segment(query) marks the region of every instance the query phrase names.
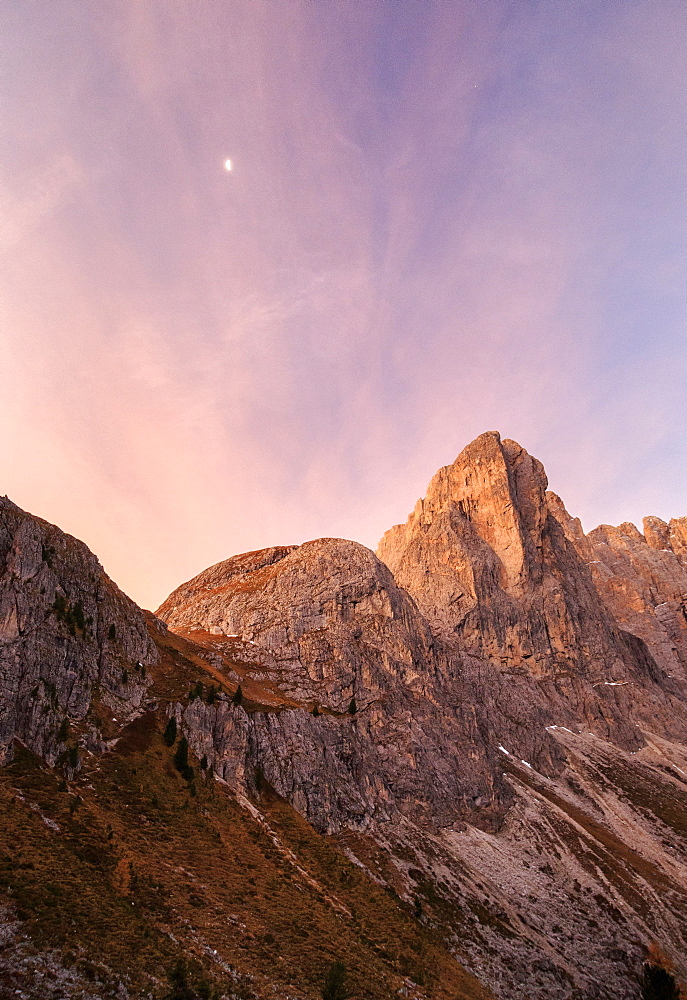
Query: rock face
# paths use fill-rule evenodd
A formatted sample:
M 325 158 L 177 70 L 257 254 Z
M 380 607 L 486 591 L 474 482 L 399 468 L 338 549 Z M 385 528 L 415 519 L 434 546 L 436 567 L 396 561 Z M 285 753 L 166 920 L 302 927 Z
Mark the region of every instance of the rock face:
M 633 525 L 602 526 L 587 534 L 548 487 L 543 466 L 514 442 L 487 432 L 438 473 L 406 522 L 387 531 L 376 554 L 352 541 L 329 539 L 247 553 L 217 564 L 174 591 L 157 612 L 171 631 L 146 631 L 142 613 L 110 582 L 84 545 L 2 501 L 0 518 L 0 742 L 8 755 L 13 737 L 21 739 L 52 763 L 62 752 L 58 729 L 64 716 L 91 728 L 94 702 L 114 708 L 116 718 L 132 718 L 145 703 L 147 665 L 164 715 L 175 717 L 193 752 L 245 802 L 269 785 L 380 882 L 398 894 L 502 1000 L 628 1000 L 639 995 L 639 977 L 648 946 L 658 945 L 687 983 L 687 519 L 645 519 L 643 536 Z M 206 696 L 187 691 L 194 670 L 204 671 Z
M 357 543 L 336 539 L 320 539 L 301 546 L 250 553 L 216 565 L 175 591 L 156 613 L 174 629 L 200 629 L 242 639 L 260 650 L 265 670 L 289 699 L 304 707 L 271 715 L 236 713 L 224 706 L 215 709 L 193 704 L 188 711 L 203 716 L 187 720 L 194 733 L 215 734 L 197 745 L 229 782 L 249 780 L 256 768 L 320 830 L 334 833 L 346 826 L 363 830 L 400 812 L 418 822 L 449 825 L 476 811 L 484 824 L 491 825 L 510 793 L 477 727 L 473 709 L 457 696 L 436 699 L 437 686 L 441 686 L 441 657 L 435 650 L 429 626 L 408 594 L 397 586 L 388 568 L 372 552 Z
M 359 545 L 334 539 L 247 554 L 217 565 L 175 591 L 157 612 L 175 630 L 199 629 L 249 643 L 262 659 L 264 671 L 291 701 L 280 712 L 240 711 L 228 704 L 177 706 L 190 740 L 236 788 L 249 788 L 257 771 L 324 833 L 363 832 L 392 859 L 411 895 L 429 883 L 457 926 L 456 948 L 503 998 L 629 997 L 628 975 L 638 975 L 644 949 L 654 939 L 681 963 L 687 902 L 684 826 L 687 723 L 684 628 L 685 567 L 680 522 L 647 521 L 646 539 L 632 526 L 598 529 L 587 536 L 548 487 L 543 467 L 517 444 L 488 432 L 469 445 L 452 465 L 439 471 L 406 523 L 386 532 L 376 556 Z M 660 815 L 659 798 L 672 805 Z
M 406 524 L 390 529 L 383 538 L 377 552 L 426 615 L 435 634 L 462 664 L 463 677 L 469 677 L 475 697 L 506 739 L 546 769 L 547 763 L 533 737 L 546 725 L 580 723 L 632 750 L 642 744 L 636 726 L 647 725 L 683 738 L 687 733 L 681 709 L 685 688 L 657 663 L 645 643 L 649 630 L 629 627 L 625 598 L 621 594 L 622 615 L 607 596 L 613 588 L 600 586 L 599 541 L 593 531 L 588 540 L 555 495 L 546 492 L 547 482 L 543 467 L 517 444 L 487 432 L 466 448 L 451 466 L 439 470 Z M 653 551 L 634 529 L 646 554 L 654 560 L 661 583 L 650 592 L 659 599 L 674 598 L 687 579 L 677 557 Z M 508 685 L 509 712 L 501 712 L 492 694 Z M 604 556 L 610 566 L 621 561 L 618 545 Z M 488 686 L 481 680 L 487 663 L 493 676 Z
M 622 677 L 637 667 L 612 619 L 600 605 L 590 572 L 548 507 L 544 468 L 513 441 L 501 441 L 497 433 L 485 433 L 464 450 L 452 465 L 440 470 L 429 485 L 427 497 L 419 501 L 408 522 L 385 533 L 377 552 L 392 571 L 398 583 L 410 593 L 427 616 L 433 628 L 447 643 L 501 665 L 504 670 L 525 668 L 530 675 L 540 678 L 582 675 L 593 681 L 603 680 L 616 671 Z
M 67 744 L 58 736 L 63 720 L 82 721 L 96 695 L 121 718 L 130 717 L 140 706 L 147 686 L 142 669 L 157 662 L 157 650 L 148 635 L 143 614 L 108 578 L 96 558 L 84 544 L 51 525 L 24 512 L 4 497 L 0 501 L 0 755 L 5 762 L 11 756 L 13 739 L 18 739 L 52 763 Z
M 644 535 L 631 522 L 615 527 L 603 524 L 585 536 L 578 521 L 567 514 L 561 500 L 553 494 L 549 494 L 549 505 L 559 520 L 567 536 L 590 569 L 596 591 L 603 601 L 608 612 L 626 631 L 642 640 L 661 669 L 663 687 L 685 691 L 687 655 L 687 559 L 684 554 L 684 518 L 672 520 L 669 525 L 656 517 L 644 517 Z

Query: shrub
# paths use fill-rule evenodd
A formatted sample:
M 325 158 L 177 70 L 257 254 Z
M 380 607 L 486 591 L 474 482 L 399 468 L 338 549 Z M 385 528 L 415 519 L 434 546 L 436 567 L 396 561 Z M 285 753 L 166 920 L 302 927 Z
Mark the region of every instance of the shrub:
M 53 607 L 56 617 L 60 620 L 64 621 L 68 613 L 69 605 L 66 598 L 63 594 L 57 593 L 56 594 Z
M 85 631 L 86 622 L 84 615 L 83 607 L 80 601 L 77 601 L 74 605 L 72 611 L 72 615 L 75 626 L 81 631 Z
M 174 764 L 178 771 L 183 772 L 184 769 L 188 767 L 188 742 L 186 738 L 182 736 L 177 747 L 174 757 Z
M 323 1000 L 345 1000 L 348 996 L 348 992 L 346 988 L 346 970 L 343 963 L 336 961 L 331 966 L 326 976 L 322 991 L 322 996 Z
M 175 766 L 185 780 L 191 783 L 195 774 L 193 768 L 188 762 L 188 743 L 185 737 L 181 737 L 174 756 L 174 762 Z M 192 794 L 195 794 L 195 789 L 192 789 Z
M 62 622 L 73 636 L 77 636 L 77 631 L 84 635 L 87 629 L 87 623 L 84 613 L 82 604 L 79 600 L 72 606 L 63 594 L 56 593 L 52 609 L 58 620 Z M 88 624 L 92 624 L 92 619 L 89 618 Z
M 185 959 L 179 958 L 168 974 L 171 990 L 165 995 L 164 1000 L 209 1000 L 214 994 L 211 984 L 199 974 L 199 970 L 193 973 Z
M 195 1000 L 195 994 L 190 985 L 187 964 L 183 958 L 179 958 L 168 975 L 171 988 L 166 995 L 165 1000 Z
M 169 720 L 163 734 L 163 739 L 167 746 L 170 747 L 175 743 L 177 732 L 177 724 L 176 719 L 173 715 Z
M 203 685 L 201 681 L 197 681 L 191 688 L 188 695 L 188 699 L 192 701 L 196 698 L 202 698 L 203 694 Z
M 679 1000 L 680 993 L 674 978 L 670 973 L 660 966 L 646 963 L 643 970 L 641 1000 Z

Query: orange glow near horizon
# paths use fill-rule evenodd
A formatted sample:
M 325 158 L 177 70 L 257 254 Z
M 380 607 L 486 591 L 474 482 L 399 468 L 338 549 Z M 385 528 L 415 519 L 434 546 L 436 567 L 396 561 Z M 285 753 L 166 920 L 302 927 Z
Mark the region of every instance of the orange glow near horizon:
M 545 463 L 552 487 L 585 525 L 686 514 L 687 339 L 684 334 L 684 210 L 682 108 L 685 74 L 677 29 L 686 11 L 677 1 L 578 5 L 457 2 L 336 4 L 242 0 L 169 10 L 134 1 L 92 6 L 66 2 L 6 11 L 2 31 L 6 76 L 0 155 L 0 371 L 0 493 L 88 542 L 117 583 L 138 602 L 153 609 L 182 581 L 235 552 L 327 535 L 353 538 L 373 547 L 387 527 L 404 520 L 436 470 L 485 429 L 516 439 Z

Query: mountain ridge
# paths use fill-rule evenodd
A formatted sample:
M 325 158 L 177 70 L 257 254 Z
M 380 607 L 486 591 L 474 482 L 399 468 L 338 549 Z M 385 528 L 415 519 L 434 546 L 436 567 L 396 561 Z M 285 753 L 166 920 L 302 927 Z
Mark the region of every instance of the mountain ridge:
M 2 638 L 0 658 L 6 706 L 0 725 L 7 767 L 18 739 L 78 786 L 85 753 L 98 760 L 112 754 L 122 727 L 139 719 L 176 720 L 202 785 L 207 774 L 258 816 L 270 794 L 300 815 L 375 884 L 386 886 L 494 996 L 516 1000 L 638 997 L 643 964 L 657 946 L 683 980 L 687 907 L 687 519 L 646 518 L 644 536 L 633 525 L 601 526 L 587 535 L 548 486 L 543 466 L 515 442 L 487 431 L 436 474 L 406 522 L 385 532 L 377 553 L 344 539 L 325 539 L 242 554 L 216 564 L 182 585 L 148 618 L 114 588 L 88 550 L 6 502 L 0 520 Z M 439 997 L 443 986 L 415 981 L 406 995 Z M 29 705 L 36 683 L 44 692 L 38 714 Z M 73 736 L 59 739 L 64 718 Z

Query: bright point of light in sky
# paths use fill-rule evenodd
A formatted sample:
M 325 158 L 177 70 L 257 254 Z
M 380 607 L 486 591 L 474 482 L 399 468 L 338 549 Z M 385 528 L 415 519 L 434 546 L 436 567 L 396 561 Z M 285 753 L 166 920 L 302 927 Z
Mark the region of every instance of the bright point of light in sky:
M 123 590 L 153 609 L 182 581 L 234 553 L 325 536 L 354 539 L 374 548 L 384 530 L 406 518 L 435 471 L 484 430 L 500 430 L 542 461 L 555 491 L 585 526 L 687 514 L 687 339 L 685 335 L 684 0 L 539 0 L 407 0 L 167 3 L 0 3 L 3 68 L 0 143 L 0 494 L 87 542 Z M 230 148 L 251 166 L 232 180 Z

